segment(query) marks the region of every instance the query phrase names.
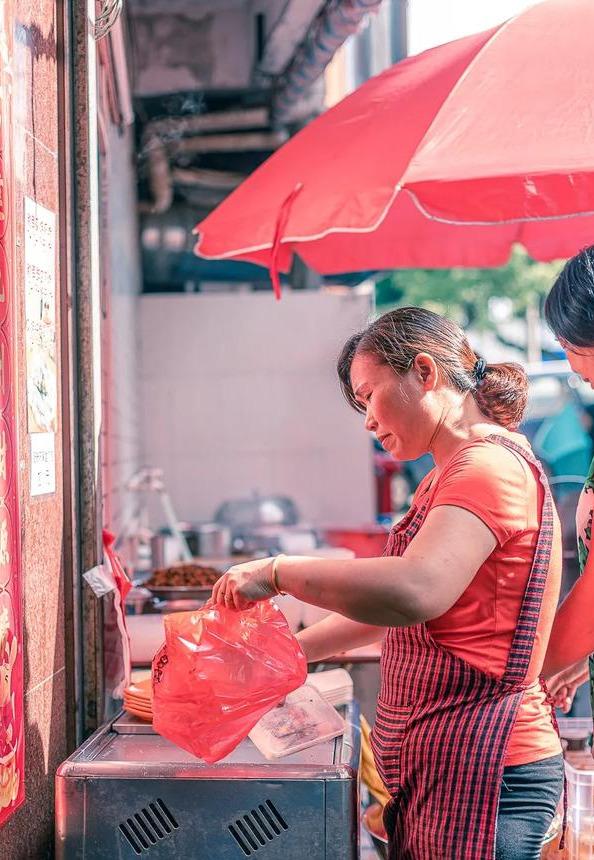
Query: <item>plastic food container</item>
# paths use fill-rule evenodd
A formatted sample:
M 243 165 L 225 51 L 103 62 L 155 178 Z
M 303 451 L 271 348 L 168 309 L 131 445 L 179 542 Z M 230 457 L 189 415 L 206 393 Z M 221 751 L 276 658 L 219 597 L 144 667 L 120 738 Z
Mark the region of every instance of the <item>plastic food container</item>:
M 567 781 L 568 825 L 566 837 L 566 857 L 570 860 L 594 860 L 594 762 L 589 749 L 578 750 L 566 750 L 566 757 L 565 768 Z
M 582 718 L 559 718 L 559 728 L 564 748 L 567 788 L 568 816 L 565 851 L 562 856 L 568 860 L 594 860 L 594 760 L 591 753 L 590 742 L 592 723 L 590 719 Z
M 335 738 L 344 733 L 344 721 L 338 713 L 313 686 L 306 684 L 286 696 L 284 703 L 272 709 L 262 717 L 249 734 L 249 738 L 263 755 L 269 759 L 275 759 L 295 753 L 321 742 Z
M 593 727 L 591 718 L 573 717 L 558 717 L 559 732 L 562 740 L 587 739 L 592 733 Z

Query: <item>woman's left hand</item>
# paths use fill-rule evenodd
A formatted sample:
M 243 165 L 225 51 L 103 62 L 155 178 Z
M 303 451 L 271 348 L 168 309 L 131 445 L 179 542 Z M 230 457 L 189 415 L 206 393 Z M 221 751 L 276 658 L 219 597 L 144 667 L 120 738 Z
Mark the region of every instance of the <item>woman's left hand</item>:
M 214 584 L 212 595 L 212 600 L 216 603 L 238 610 L 247 609 L 259 601 L 271 598 L 278 593 L 272 581 L 273 566 L 274 558 L 265 558 L 233 566 Z

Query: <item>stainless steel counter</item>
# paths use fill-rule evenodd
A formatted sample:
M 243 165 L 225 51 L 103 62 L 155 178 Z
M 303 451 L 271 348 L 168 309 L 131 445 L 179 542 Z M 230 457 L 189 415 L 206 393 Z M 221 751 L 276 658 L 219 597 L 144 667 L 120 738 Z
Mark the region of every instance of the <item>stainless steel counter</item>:
M 151 726 L 124 713 L 95 733 L 59 768 L 56 779 L 56 855 L 59 860 L 111 860 L 115 858 L 175 858 L 179 860 L 240 860 L 249 856 L 279 860 L 356 860 L 359 851 L 358 798 L 359 728 L 357 707 L 342 709 L 346 727 L 345 735 L 274 762 L 265 759 L 247 738 L 229 757 L 210 766 L 154 733 Z

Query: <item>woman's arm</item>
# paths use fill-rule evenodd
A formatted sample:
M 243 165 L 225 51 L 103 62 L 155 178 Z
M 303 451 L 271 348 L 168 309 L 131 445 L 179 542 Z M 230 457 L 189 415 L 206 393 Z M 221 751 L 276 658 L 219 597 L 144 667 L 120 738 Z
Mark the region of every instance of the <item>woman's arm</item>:
M 315 662 L 329 658 L 348 650 L 380 641 L 385 633 L 385 629 L 374 625 L 368 625 L 359 623 L 346 618 L 339 614 L 333 614 L 324 619 L 297 633 L 296 637 L 304 651 L 308 662 Z
M 257 560 L 231 568 L 213 587 L 213 600 L 242 610 L 254 602 L 274 595 L 276 588 L 309 603 L 341 614 L 355 621 L 380 627 L 413 625 L 440 616 L 456 602 L 495 547 L 497 542 L 492 532 L 477 516 L 462 508 L 445 505 L 430 510 L 423 526 L 411 542 L 402 557 L 367 558 L 346 560 L 294 557 L 283 557 L 277 567 L 277 583 L 273 582 L 272 559 Z
M 543 674 L 545 678 L 558 673 L 594 652 L 594 546 L 590 552 L 583 572 L 558 610 L 554 622 L 543 667 Z
M 356 621 L 383 626 L 406 626 L 423 622 L 442 615 L 453 605 L 473 579 L 477 571 L 495 548 L 496 540 L 492 533 L 480 519 L 466 510 L 452 506 L 441 506 L 430 511 L 423 526 L 400 558 L 388 557 L 344 561 L 324 560 L 322 568 L 316 559 L 289 557 L 282 560 L 277 568 L 279 588 L 309 603 L 333 610 Z

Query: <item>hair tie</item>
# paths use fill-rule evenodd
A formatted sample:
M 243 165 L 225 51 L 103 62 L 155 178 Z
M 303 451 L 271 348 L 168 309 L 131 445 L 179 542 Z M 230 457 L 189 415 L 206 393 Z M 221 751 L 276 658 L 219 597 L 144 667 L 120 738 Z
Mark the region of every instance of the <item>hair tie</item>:
M 480 358 L 476 362 L 473 369 L 472 374 L 478 384 L 484 379 L 487 371 L 487 364 L 484 359 Z

